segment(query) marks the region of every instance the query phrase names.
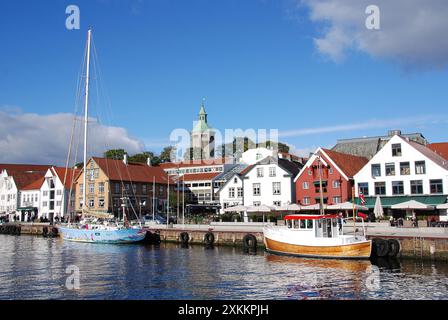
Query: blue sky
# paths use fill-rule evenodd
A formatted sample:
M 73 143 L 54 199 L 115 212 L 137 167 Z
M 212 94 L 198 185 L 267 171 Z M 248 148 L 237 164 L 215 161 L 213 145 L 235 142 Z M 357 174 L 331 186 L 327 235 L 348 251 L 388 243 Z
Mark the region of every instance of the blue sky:
M 421 132 L 432 142 L 447 141 L 448 117 L 448 75 L 447 62 L 424 52 L 414 59 L 415 51 L 399 52 L 390 46 L 380 51 L 366 45 L 356 27 L 341 24 L 340 29 L 358 41 L 346 47 L 344 58 L 340 61 L 317 47 L 315 40 L 319 37 L 329 41 L 328 30 L 339 27 L 340 20 L 322 13 L 315 3 L 335 0 L 304 1 L 282 0 L 234 0 L 218 1 L 196 0 L 162 0 L 140 1 L 136 0 L 42 1 L 5 0 L 0 3 L 0 37 L 1 41 L 0 78 L 0 110 L 18 115 L 32 113 L 43 115 L 72 112 L 79 70 L 84 48 L 87 28 L 92 26 L 106 93 L 110 100 L 112 119 L 101 119 L 105 124 L 125 128 L 129 136 L 144 143 L 144 149 L 157 151 L 167 144 L 170 132 L 176 128 L 191 129 L 204 96 L 210 124 L 217 129 L 236 128 L 272 128 L 280 130 L 281 140 L 301 150 L 332 146 L 338 138 L 385 134 L 388 129 L 401 129 L 405 132 Z M 65 7 L 70 4 L 78 4 L 81 14 L 81 30 L 65 29 Z M 446 38 L 432 40 L 422 35 L 436 46 L 447 42 Z M 381 32 L 387 33 L 392 24 L 383 24 Z M 443 51 L 445 47 L 435 47 L 434 51 Z M 361 22 L 367 15 L 360 11 Z M 315 129 L 310 133 L 304 129 Z

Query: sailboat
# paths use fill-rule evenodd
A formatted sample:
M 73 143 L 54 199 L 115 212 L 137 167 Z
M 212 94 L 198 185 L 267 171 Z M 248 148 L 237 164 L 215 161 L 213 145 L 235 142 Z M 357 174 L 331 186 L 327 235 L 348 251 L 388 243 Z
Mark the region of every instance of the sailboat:
M 98 243 L 132 243 L 140 241 L 144 239 L 146 235 L 146 230 L 141 227 L 141 225 L 131 227 L 126 216 L 126 206 L 127 198 L 123 196 L 122 201 L 124 224 L 120 225 L 109 220 L 114 216 L 101 212 L 94 212 L 87 207 L 86 196 L 86 187 L 83 188 L 83 201 L 81 222 L 78 224 L 71 224 L 70 221 L 67 225 L 59 227 L 59 232 L 64 240 L 81 242 Z M 87 137 L 89 92 L 91 36 L 92 32 L 89 28 L 87 36 L 86 75 L 85 86 L 84 115 L 84 151 L 83 174 L 83 180 L 84 186 L 86 186 L 87 172 L 86 168 L 87 162 L 87 149 L 88 135 Z
M 285 216 L 286 226 L 267 226 L 263 227 L 264 243 L 267 251 L 276 254 L 281 254 L 306 257 L 319 258 L 356 259 L 366 259 L 370 258 L 372 249 L 372 241 L 366 239 L 365 235 L 348 235 L 344 234 L 342 217 L 335 214 L 325 214 L 323 199 L 321 167 L 320 156 L 318 156 L 319 171 L 320 179 L 320 214 L 294 214 Z

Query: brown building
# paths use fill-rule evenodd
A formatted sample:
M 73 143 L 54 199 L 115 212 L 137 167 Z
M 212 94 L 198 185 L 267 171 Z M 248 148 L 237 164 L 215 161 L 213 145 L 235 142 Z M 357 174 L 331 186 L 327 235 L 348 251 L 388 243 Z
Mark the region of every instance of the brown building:
M 94 157 L 88 161 L 86 168 L 87 175 L 86 180 L 87 187 L 86 192 L 86 199 L 88 210 L 111 213 L 117 216 L 121 215 L 122 209 L 122 199 L 123 197 L 128 199 L 127 203 L 128 217 L 135 218 L 135 215 L 139 216 L 165 211 L 167 196 L 168 176 L 161 167 L 156 167 L 141 163 L 132 163 L 127 161 L 127 157 L 123 160 L 117 160 Z M 83 206 L 83 171 L 76 177 L 76 212 L 80 213 Z M 174 180 L 170 179 L 170 192 L 174 191 Z

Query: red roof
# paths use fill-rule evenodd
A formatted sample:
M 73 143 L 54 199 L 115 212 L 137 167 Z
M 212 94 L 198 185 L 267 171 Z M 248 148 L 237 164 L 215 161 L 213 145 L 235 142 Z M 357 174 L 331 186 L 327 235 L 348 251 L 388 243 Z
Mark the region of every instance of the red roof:
M 44 178 L 46 171 L 28 172 L 27 172 L 14 171 L 9 174 L 13 177 L 15 183 L 18 190 L 23 190 L 25 189 L 23 188 L 28 188 L 24 190 L 33 190 L 38 189 L 38 188 L 34 187 L 39 183 L 40 180 Z M 43 180 L 39 187 L 43 184 Z M 32 189 L 29 189 L 31 185 Z
M 43 165 L 23 164 L 0 164 L 0 172 L 5 169 L 9 172 L 13 172 L 14 171 L 18 172 L 33 171 L 45 171 L 51 167 L 51 165 Z
M 154 166 L 149 166 L 145 163 L 138 163 L 130 162 L 126 165 L 122 160 L 118 160 L 94 157 L 92 159 L 96 162 L 103 172 L 107 175 L 110 180 L 122 181 L 139 182 L 145 182 L 152 183 L 154 177 L 156 183 L 163 184 L 168 184 L 168 177 L 164 170 L 160 167 Z M 170 178 L 170 183 L 174 183 L 174 180 Z
M 322 148 L 322 149 L 331 159 L 343 172 L 348 178 L 354 178 L 352 177 L 367 164 L 369 160 L 366 158 L 342 153 Z
M 42 177 L 38 179 L 23 187 L 20 190 L 24 191 L 29 190 L 37 190 L 41 188 L 43 183 L 46 180 L 44 179 L 46 178 Z
M 65 184 L 66 185 L 64 185 L 66 189 L 70 189 L 72 182 L 72 180 L 76 178 L 81 171 L 80 169 L 76 169 L 70 168 L 67 169 L 67 175 L 65 176 L 66 171 L 66 167 L 53 167 L 53 168 L 61 182 L 64 183 L 64 179 L 66 179 Z
M 443 142 L 439 143 L 435 143 L 429 144 L 426 146 L 429 148 L 447 160 L 448 160 L 448 142 Z
M 180 167 L 178 168 L 188 167 L 203 166 L 218 165 L 222 165 L 228 163 L 233 163 L 231 159 L 219 158 L 215 159 L 203 160 L 190 160 L 179 162 L 169 162 L 161 163 L 158 165 L 164 169 L 175 168 Z
M 250 165 L 247 167 L 238 174 L 241 176 L 243 176 L 248 172 L 254 167 L 254 165 Z
M 219 172 L 212 172 L 210 173 L 204 173 L 188 174 L 184 174 L 181 178 L 182 181 L 196 181 L 207 180 L 211 180 L 220 174 Z

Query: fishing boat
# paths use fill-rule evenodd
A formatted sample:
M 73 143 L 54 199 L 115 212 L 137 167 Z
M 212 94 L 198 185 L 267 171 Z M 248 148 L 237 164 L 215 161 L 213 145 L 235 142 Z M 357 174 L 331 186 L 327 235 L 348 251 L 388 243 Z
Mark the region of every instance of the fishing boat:
M 354 227 L 354 231 L 353 235 L 348 235 L 344 234 L 344 220 L 342 216 L 331 214 L 325 214 L 323 203 L 321 162 L 318 154 L 320 193 L 320 214 L 293 214 L 285 216 L 285 226 L 274 226 L 268 225 L 263 228 L 264 240 L 265 247 L 268 252 L 306 257 L 325 258 L 352 259 L 366 259 L 370 258 L 372 250 L 372 241 L 365 238 L 365 228 L 363 228 L 363 235 L 356 235 L 356 226 L 355 228 L 356 216 L 353 217 Z
M 83 202 L 80 223 L 75 224 L 69 223 L 66 225 L 59 227 L 59 232 L 64 240 L 81 242 L 98 243 L 115 243 L 117 244 L 138 242 L 144 239 L 146 235 L 146 230 L 142 228 L 141 224 L 137 226 L 131 226 L 128 221 L 126 214 L 126 204 L 128 201 L 127 197 L 122 197 L 123 218 L 124 224 L 113 220 L 114 216 L 103 212 L 96 212 L 89 209 L 86 200 L 86 188 L 84 187 L 82 196 Z M 85 91 L 84 110 L 84 150 L 83 173 L 83 185 L 86 186 L 87 176 L 87 172 L 86 167 L 87 163 L 88 123 L 89 88 L 90 72 L 90 64 L 91 36 L 92 32 L 89 28 L 87 36 L 86 61 Z

